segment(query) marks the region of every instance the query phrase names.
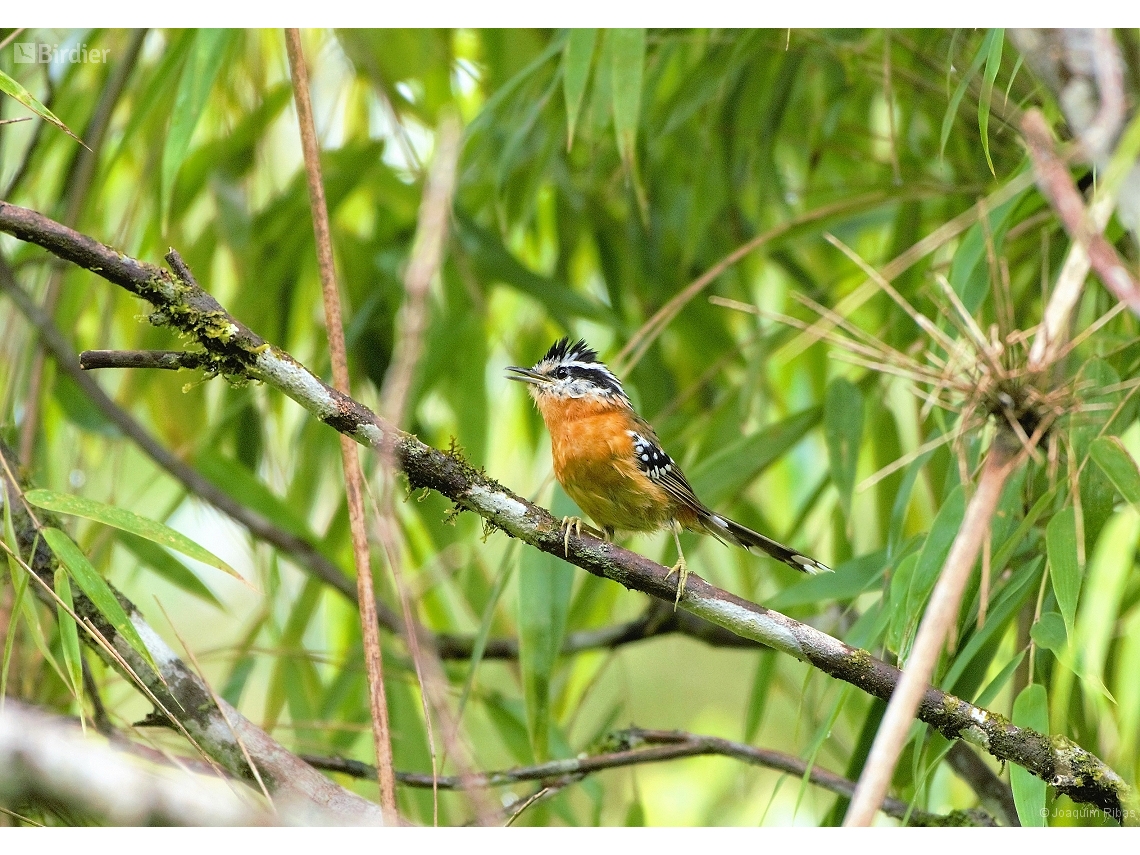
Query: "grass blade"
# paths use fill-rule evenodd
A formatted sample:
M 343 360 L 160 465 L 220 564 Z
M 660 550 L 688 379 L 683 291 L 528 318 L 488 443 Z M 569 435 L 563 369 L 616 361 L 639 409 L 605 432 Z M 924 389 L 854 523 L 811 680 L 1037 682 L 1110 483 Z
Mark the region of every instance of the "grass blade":
M 56 569 L 54 576 L 54 585 L 56 593 L 62 602 L 57 608 L 57 616 L 64 667 L 69 679 L 68 685 L 79 706 L 82 720 L 82 662 L 77 624 L 71 616 L 74 611 L 74 604 L 67 572 L 62 566 Z
M 836 487 L 844 513 L 850 524 L 851 502 L 863 430 L 864 412 L 863 396 L 856 386 L 844 378 L 837 378 L 828 386 L 824 408 L 824 428 L 829 455 L 829 461 L 832 480 Z
M 633 185 L 644 222 L 648 218 L 648 203 L 641 185 L 637 167 L 636 146 L 641 104 L 646 47 L 646 34 L 644 28 L 617 28 L 608 33 L 612 54 L 612 91 L 614 124 L 618 147 L 622 162 Z
M 1090 454 L 1094 461 L 1120 492 L 1124 499 L 1140 509 L 1140 472 L 1134 459 L 1117 437 L 1102 437 L 1092 442 L 1090 449 Z
M 520 665 L 524 690 L 527 725 L 535 758 L 541 762 L 548 758 L 550 746 L 550 698 L 551 678 L 560 648 L 570 603 L 574 574 L 574 567 L 549 554 L 526 548 L 521 555 L 519 570 L 518 618 L 520 647 Z M 552 510 L 556 516 L 574 513 L 574 506 L 560 489 L 556 489 Z
M 939 156 L 942 157 L 961 101 L 967 90 L 969 82 L 977 72 L 989 54 L 990 44 L 993 37 L 992 30 L 974 57 L 968 70 L 963 76 L 950 99 L 943 121 L 940 137 Z

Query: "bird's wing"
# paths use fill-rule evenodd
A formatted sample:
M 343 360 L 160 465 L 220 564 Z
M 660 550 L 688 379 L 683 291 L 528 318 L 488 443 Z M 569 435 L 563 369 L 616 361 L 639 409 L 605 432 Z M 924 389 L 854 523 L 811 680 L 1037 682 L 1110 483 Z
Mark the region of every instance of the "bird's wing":
M 663 449 L 656 435 L 650 426 L 638 419 L 638 430 L 630 432 L 637 464 L 648 477 L 668 492 L 672 497 L 701 516 L 707 516 L 710 512 L 697 497 L 686 477 L 678 465 Z

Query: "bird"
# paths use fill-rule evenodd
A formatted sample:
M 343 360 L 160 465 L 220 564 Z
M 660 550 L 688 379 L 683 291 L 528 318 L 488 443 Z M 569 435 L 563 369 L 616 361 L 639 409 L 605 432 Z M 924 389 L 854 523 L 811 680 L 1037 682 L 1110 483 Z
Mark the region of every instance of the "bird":
M 565 337 L 556 341 L 533 367 L 508 366 L 508 377 L 526 384 L 551 436 L 554 474 L 572 500 L 601 528 L 607 542 L 618 532 L 648 532 L 671 528 L 679 558 L 666 577 L 679 573 L 674 609 L 682 597 L 689 572 L 678 536 L 683 529 L 711 535 L 722 542 L 761 551 L 795 569 L 810 574 L 831 572 L 828 566 L 709 509 L 697 496 L 676 461 L 665 452 L 653 428 L 636 412 L 621 382 L 584 340 Z M 580 534 L 582 521 L 579 517 L 564 517 L 566 551 L 571 527 Z

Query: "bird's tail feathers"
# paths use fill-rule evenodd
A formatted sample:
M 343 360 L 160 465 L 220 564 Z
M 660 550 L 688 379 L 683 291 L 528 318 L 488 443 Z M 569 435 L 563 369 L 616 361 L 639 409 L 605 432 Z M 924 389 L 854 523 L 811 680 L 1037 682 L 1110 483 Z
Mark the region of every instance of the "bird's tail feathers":
M 813 574 L 832 572 L 831 568 L 816 560 L 718 514 L 710 512 L 704 520 L 707 531 L 717 537 L 750 550 L 757 549 L 801 572 Z

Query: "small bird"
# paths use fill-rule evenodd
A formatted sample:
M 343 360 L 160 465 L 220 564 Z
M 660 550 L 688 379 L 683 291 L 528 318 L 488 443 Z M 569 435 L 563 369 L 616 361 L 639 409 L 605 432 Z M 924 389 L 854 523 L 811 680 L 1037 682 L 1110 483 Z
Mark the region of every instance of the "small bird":
M 678 562 L 668 573 L 679 572 L 675 607 L 684 591 L 688 570 L 679 539 L 681 528 L 701 532 L 748 549 L 758 549 L 796 569 L 811 574 L 831 571 L 827 566 L 708 509 L 699 499 L 676 462 L 664 451 L 652 427 L 636 413 L 619 380 L 584 341 L 561 338 L 533 368 L 508 367 L 509 378 L 526 383 L 551 435 L 555 475 L 573 501 L 603 530 L 607 542 L 618 531 L 640 532 L 671 528 L 678 552 Z M 574 516 L 563 519 L 567 541 L 571 526 L 580 533 L 582 520 Z

